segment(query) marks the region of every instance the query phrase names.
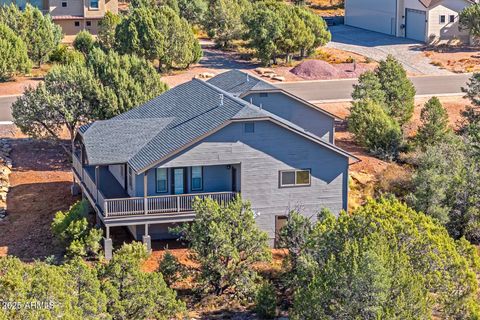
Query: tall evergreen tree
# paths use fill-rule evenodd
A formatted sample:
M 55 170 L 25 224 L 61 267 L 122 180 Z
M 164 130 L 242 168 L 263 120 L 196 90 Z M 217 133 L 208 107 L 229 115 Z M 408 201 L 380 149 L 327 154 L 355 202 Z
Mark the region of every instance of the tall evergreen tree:
M 109 50 L 114 49 L 115 45 L 115 32 L 118 25 L 122 21 L 122 17 L 109 11 L 107 11 L 102 19 L 99 24 L 99 29 L 97 39 L 101 47 L 105 50 Z
M 375 72 L 382 86 L 385 96 L 385 107 L 389 115 L 392 117 L 402 126 L 410 120 L 413 114 L 414 108 L 415 89 L 412 83 L 408 78 L 405 70 L 401 64 L 390 54 L 386 59 L 381 61 Z
M 437 97 L 432 97 L 425 105 L 422 109 L 420 117 L 422 122 L 422 124 L 417 133 L 416 140 L 418 144 L 424 152 L 427 146 L 442 142 L 450 132 L 451 133 L 449 126 L 448 114 Z
M 25 43 L 27 47 L 29 58 L 39 66 L 48 60 L 50 53 L 57 48 L 62 38 L 61 28 L 53 22 L 51 18 L 48 14 L 44 15 L 40 10 L 27 4 L 25 10 L 21 11 L 13 5 L 0 8 L 0 21 L 6 24 L 20 36 Z
M 98 48 L 94 48 L 88 56 L 87 65 L 89 69 L 100 83 L 100 101 L 98 106 L 95 110 L 95 119 L 107 119 L 127 111 L 155 97 L 167 90 L 169 88 L 161 80 L 160 76 L 149 62 L 134 55 L 121 55 L 113 51 L 105 52 Z
M 31 62 L 28 57 L 27 53 L 27 49 L 25 44 L 20 37 L 15 34 L 7 25 L 0 23 L 0 81 L 4 81 L 9 79 L 16 74 L 23 74 L 29 72 L 31 67 Z
M 370 71 L 366 71 L 360 75 L 359 79 L 357 84 L 354 84 L 354 89 L 352 95 L 353 100 L 358 101 L 363 101 L 370 100 L 381 105 L 385 104 L 385 93 L 383 89 L 382 85 L 379 79 L 374 72 Z

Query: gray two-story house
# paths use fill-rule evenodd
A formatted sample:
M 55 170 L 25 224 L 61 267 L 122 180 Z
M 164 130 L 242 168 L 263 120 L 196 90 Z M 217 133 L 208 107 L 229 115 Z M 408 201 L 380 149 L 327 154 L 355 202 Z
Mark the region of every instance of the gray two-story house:
M 150 244 L 151 239 L 163 239 L 171 237 L 168 229 L 176 224 L 191 221 L 196 217 L 191 205 L 195 197 L 209 197 L 224 204 L 240 193 L 242 198 L 251 202 L 259 227 L 267 232 L 273 244 L 277 230 L 290 210 L 299 209 L 303 214 L 314 215 L 325 207 L 337 213 L 347 209 L 349 163 L 355 158 L 329 141 L 333 138 L 333 127 L 327 130 L 315 128 L 311 118 L 306 121 L 312 125 L 309 131 L 298 125 L 304 120 L 296 118 L 295 107 L 291 105 L 290 120 L 281 117 L 283 110 L 289 108 L 287 102 L 279 102 L 277 110 L 275 101 L 263 101 L 261 107 L 252 102 L 215 85 L 218 79 L 214 78 L 207 82 L 195 79 L 174 88 L 138 107 L 109 120 L 95 122 L 81 127 L 78 132 L 73 160 L 74 179 L 94 208 L 98 218 L 105 227 L 105 241 L 106 257 L 111 256 L 110 227 L 126 226 L 135 238 Z M 299 107 L 300 112 L 311 108 L 320 115 L 319 119 L 330 115 L 305 103 Z M 256 94 L 251 87 L 245 97 Z M 247 82 L 260 80 L 249 76 Z M 286 95 L 291 101 L 301 101 Z M 278 93 L 273 87 L 269 93 Z M 318 135 L 312 132 L 325 132 Z

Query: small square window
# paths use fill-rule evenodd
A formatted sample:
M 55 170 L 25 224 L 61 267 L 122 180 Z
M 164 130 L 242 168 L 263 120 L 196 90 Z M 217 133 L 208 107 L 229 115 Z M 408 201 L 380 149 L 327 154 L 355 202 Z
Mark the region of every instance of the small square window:
M 67 2 L 63 2 L 61 3 L 62 7 L 67 7 Z
M 294 170 L 280 171 L 280 187 L 288 187 L 305 186 L 309 186 L 311 183 L 311 174 L 309 169 L 306 169 L 302 170 Z
M 455 21 L 455 16 L 454 15 L 450 15 L 449 17 L 449 21 L 450 23 L 454 23 Z
M 91 26 L 91 21 L 86 21 L 86 26 Z
M 80 26 L 80 22 L 79 21 L 75 21 L 74 23 L 75 27 L 79 27 Z
M 244 132 L 247 133 L 254 133 L 255 129 L 255 125 L 254 122 L 248 122 L 244 124 Z
M 262 97 L 268 97 L 268 93 L 260 93 L 259 96 Z
M 440 23 L 445 23 L 446 21 L 446 16 L 444 15 L 440 15 Z

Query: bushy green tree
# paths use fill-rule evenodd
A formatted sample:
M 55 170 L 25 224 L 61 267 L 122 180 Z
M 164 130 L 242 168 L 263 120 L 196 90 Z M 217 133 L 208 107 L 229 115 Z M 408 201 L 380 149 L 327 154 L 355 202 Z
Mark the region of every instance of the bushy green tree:
M 158 271 L 162 274 L 165 281 L 169 286 L 181 279 L 185 276 L 186 270 L 182 264 L 178 260 L 168 249 L 164 254 L 159 264 Z
M 92 228 L 90 227 L 87 219 L 88 215 L 88 204 L 85 200 L 76 203 L 71 206 L 69 210 L 65 212 L 61 211 L 57 212 L 52 223 L 52 230 L 55 236 L 66 246 L 66 252 L 68 257 L 81 257 L 89 255 L 98 256 L 100 249 L 100 243 L 103 233 L 101 229 Z
M 331 34 L 328 29 L 327 25 L 324 19 L 310 10 L 306 8 L 300 7 L 296 7 L 295 10 L 296 14 L 303 20 L 309 33 L 313 34 L 313 42 L 308 42 L 303 44 L 301 48 L 301 57 L 312 54 L 318 46 L 323 46 L 330 42 L 331 38 Z
M 237 198 L 224 207 L 209 198 L 202 200 L 196 199 L 193 206 L 196 216 L 195 220 L 191 225 L 185 224 L 176 230 L 189 244 L 193 259 L 200 265 L 200 272 L 198 276 L 198 283 L 203 290 L 219 295 L 227 291 L 232 293 L 241 300 L 245 299 L 254 293 L 259 276 L 253 268 L 254 263 L 264 261 L 270 257 L 267 242 L 267 234 L 259 230 L 255 222 L 254 215 L 249 203 L 242 202 L 241 197 Z
M 224 48 L 231 46 L 233 40 L 241 39 L 245 28 L 242 18 L 242 14 L 248 10 L 251 5 L 249 1 L 245 0 L 210 0 L 209 9 L 205 21 L 205 28 L 210 37 L 212 37 L 218 46 Z
M 73 42 L 73 46 L 77 51 L 81 52 L 85 55 L 86 55 L 93 49 L 95 40 L 88 30 L 81 30 L 76 36 Z
M 141 5 L 137 8 L 134 8 L 128 16 L 121 21 L 116 30 L 116 47 L 122 53 L 131 54 L 135 54 L 151 61 L 158 60 L 158 68 L 168 70 L 174 65 L 181 68 L 186 68 L 192 63 L 197 62 L 201 57 L 198 40 L 196 39 L 190 26 L 184 18 L 180 18 L 176 12 L 168 6 L 161 6 Z
M 185 310 L 185 304 L 177 299 L 175 291 L 168 288 L 161 274 L 157 272 L 148 273 L 141 271 L 141 265 L 148 256 L 146 248 L 142 243 L 137 242 L 130 244 L 126 244 L 114 253 L 112 260 L 106 265 L 100 267 L 99 276 L 102 282 L 102 290 L 107 293 L 107 312 L 115 319 L 145 319 L 150 318 L 164 320 L 170 319 Z
M 51 18 L 48 14 L 44 15 L 40 10 L 27 4 L 25 10 L 21 11 L 13 4 L 9 6 L 0 7 L 0 22 L 4 23 L 12 29 L 26 43 L 29 58 L 39 66 L 47 60 L 50 54 L 58 45 L 62 38 L 61 28 L 53 22 Z
M 116 251 L 112 260 L 108 263 L 87 264 L 81 259 L 77 257 L 61 265 L 50 265 L 43 262 L 25 263 L 16 258 L 10 257 L 0 257 L 0 295 L 3 301 L 18 302 L 22 304 L 35 303 L 43 303 L 38 307 L 26 308 L 0 309 L 0 319 L 139 319 L 154 319 L 165 320 L 174 318 L 181 315 L 185 309 L 185 304 L 177 299 L 174 291 L 168 288 L 159 273 L 146 273 L 141 270 L 141 265 L 147 255 L 145 246 L 139 243 L 125 245 Z
M 28 57 L 27 53 L 27 49 L 25 44 L 20 37 L 15 34 L 7 25 L 0 23 L 0 81 L 4 81 L 10 79 L 13 75 L 28 73 L 31 67 L 31 62 Z
M 196 25 L 200 25 L 204 20 L 208 10 L 208 2 L 205 0 L 178 0 L 178 5 L 180 16 L 184 18 L 191 24 Z
M 355 136 L 356 141 L 361 145 L 367 148 L 371 152 L 378 155 L 383 158 L 392 160 L 397 157 L 402 140 L 402 134 L 401 129 L 397 122 L 388 116 L 382 106 L 375 102 L 370 100 L 353 102 L 350 110 L 350 114 L 348 118 L 348 128 Z
M 414 108 L 415 89 L 411 81 L 407 77 L 406 71 L 400 63 L 392 55 L 388 55 L 386 59 L 381 61 L 375 71 L 376 74 L 382 86 L 382 88 L 385 94 L 385 108 L 388 114 L 392 117 L 402 126 L 410 120 L 413 114 Z
M 276 293 L 275 288 L 272 283 L 268 282 L 264 282 L 260 287 L 256 294 L 255 305 L 255 310 L 258 315 L 263 319 L 271 319 L 275 318 L 276 314 Z
M 422 123 L 417 133 L 416 140 L 417 144 L 421 147 L 424 152 L 427 146 L 442 142 L 448 137 L 446 136 L 452 133 L 452 132 L 449 126 L 448 114 L 437 97 L 432 97 L 425 105 L 422 109 L 420 118 Z
M 319 46 L 324 45 L 332 38 L 327 28 L 324 20 L 307 9 L 299 7 L 293 7 L 285 3 L 276 1 L 259 1 L 254 4 L 252 9 L 244 12 L 244 20 L 246 27 L 246 32 L 245 37 L 250 40 L 250 45 L 256 49 L 258 56 L 264 64 L 269 65 L 272 60 L 276 63 L 277 56 L 281 54 L 285 55 L 287 61 L 291 60 L 291 55 L 296 52 L 300 52 L 300 58 L 310 54 Z
M 0 295 L 3 301 L 17 302 L 25 306 L 19 308 L 7 309 L 2 308 L 0 312 L 0 318 L 4 313 L 5 319 L 98 319 L 109 318 L 106 309 L 106 294 L 100 290 L 100 283 L 95 268 L 89 266 L 80 259 L 75 259 L 64 265 L 59 266 L 47 264 L 43 262 L 25 263 L 14 257 L 1 257 L 0 262 Z M 28 309 L 27 304 L 33 306 Z
M 453 136 L 443 142 L 428 147 L 425 152 L 420 155 L 418 161 L 418 167 L 413 178 L 415 189 L 409 200 L 415 208 L 435 218 L 447 228 L 452 237 L 456 238 L 465 237 L 472 242 L 480 243 L 480 169 L 478 165 L 480 158 L 476 150 L 471 144 L 468 137 L 460 138 Z
M 182 68 L 187 68 L 192 63 L 198 62 L 201 57 L 198 48 L 199 44 L 193 33 L 191 27 L 185 19 L 178 16 L 178 14 L 170 8 L 164 6 L 159 9 L 159 23 L 158 27 L 162 30 L 165 36 L 164 48 L 162 57 L 159 59 L 159 63 L 167 70 L 171 69 L 173 65 Z
M 353 89 L 352 97 L 354 101 L 363 101 L 370 100 L 378 104 L 383 105 L 385 102 L 385 93 L 383 89 L 382 85 L 379 79 L 374 72 L 370 71 L 366 71 L 360 75 L 358 83 L 353 85 L 354 91 Z
M 459 30 L 467 30 L 471 36 L 480 36 L 480 4 L 476 3 L 465 7 L 460 13 L 459 18 Z
M 135 54 L 148 60 L 154 61 L 153 60 L 161 58 L 164 53 L 163 49 L 164 47 L 165 36 L 160 29 L 157 29 L 157 23 L 156 25 L 157 16 L 155 12 L 150 8 L 143 6 L 137 8 L 133 8 L 129 14 L 122 21 L 116 28 L 116 47 L 122 54 Z
M 59 44 L 56 49 L 51 52 L 49 60 L 54 63 L 67 64 L 78 64 L 80 65 L 85 64 L 85 56 L 80 52 L 76 50 L 70 49 L 66 44 Z
M 464 125 L 465 129 L 470 125 L 475 125 L 476 123 L 480 123 L 480 73 L 474 73 L 467 83 L 467 87 L 462 87 L 462 90 L 465 94 L 465 98 L 469 99 L 471 103 L 471 106 L 467 106 L 462 113 L 465 121 Z
M 107 11 L 104 16 L 101 20 L 99 24 L 99 28 L 98 32 L 97 39 L 100 45 L 103 49 L 108 50 L 114 49 L 115 45 L 115 32 L 116 28 L 120 23 L 122 21 L 122 17 L 120 15 Z
M 434 311 L 439 318 L 473 319 L 479 316 L 480 309 L 477 300 L 478 283 L 475 275 L 478 269 L 479 261 L 475 248 L 463 239 L 458 241 L 453 240 L 442 226 L 438 225 L 430 218 L 409 208 L 397 200 L 383 198 L 377 201 L 371 200 L 350 214 L 343 213 L 337 218 L 330 214 L 323 214 L 315 226 L 302 252 L 301 265 L 295 290 L 293 310 L 291 315 L 293 319 L 430 319 Z
M 257 55 L 264 65 L 270 65 L 272 61 L 276 64 L 278 54 L 280 53 L 278 45 L 279 39 L 282 37 L 284 25 L 279 14 L 261 2 L 258 2 L 254 7 L 251 14 L 245 15 L 245 21 L 247 28 L 247 32 L 246 36 L 250 39 L 250 45 L 256 49 Z
M 87 63 L 89 69 L 97 80 L 100 82 L 100 102 L 95 111 L 95 118 L 100 119 L 106 119 L 127 111 L 157 96 L 169 88 L 162 82 L 160 76 L 149 62 L 134 55 L 121 55 L 113 51 L 104 52 L 98 48 L 94 48 L 88 56 Z
M 99 89 L 101 85 L 97 80 L 92 72 L 83 65 L 75 64 L 54 66 L 47 74 L 44 83 L 40 83 L 36 88 L 30 87 L 25 90 L 24 94 L 15 101 L 12 106 L 12 113 L 15 125 L 24 133 L 35 138 L 47 138 L 61 141 L 61 133 L 64 129 L 68 130 L 70 136 L 71 148 L 64 147 L 65 151 L 69 153 L 73 150 L 73 144 L 77 128 L 82 124 L 94 119 L 100 99 Z

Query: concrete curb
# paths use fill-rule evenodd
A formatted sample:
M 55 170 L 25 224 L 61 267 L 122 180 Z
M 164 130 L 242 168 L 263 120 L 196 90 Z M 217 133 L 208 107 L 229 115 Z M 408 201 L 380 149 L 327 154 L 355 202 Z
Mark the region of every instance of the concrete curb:
M 455 97 L 462 96 L 465 94 L 463 93 L 448 93 L 444 94 L 430 94 L 416 95 L 415 98 L 421 98 L 440 97 Z M 310 100 L 307 102 L 314 104 L 332 103 L 351 102 L 354 100 L 350 98 L 347 99 L 343 99 L 317 100 Z

